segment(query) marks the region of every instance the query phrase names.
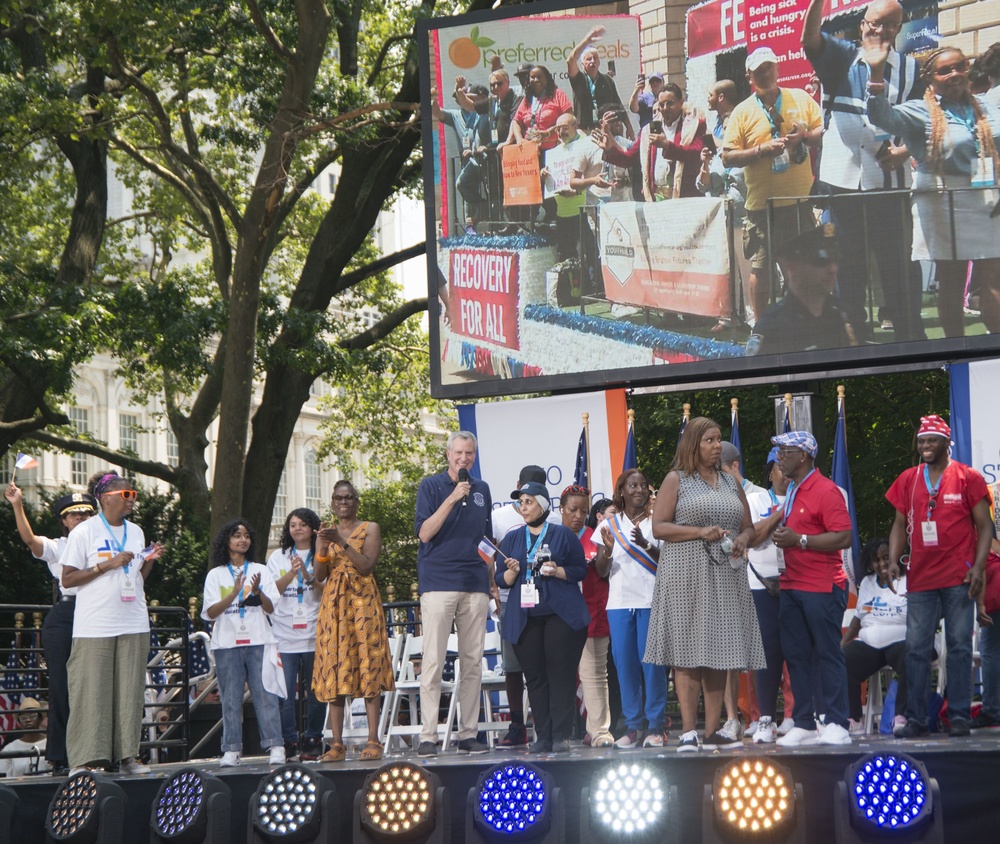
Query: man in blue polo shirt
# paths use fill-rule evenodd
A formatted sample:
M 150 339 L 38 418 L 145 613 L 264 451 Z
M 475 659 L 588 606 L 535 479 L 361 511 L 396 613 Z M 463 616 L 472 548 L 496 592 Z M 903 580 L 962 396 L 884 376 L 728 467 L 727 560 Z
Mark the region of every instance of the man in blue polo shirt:
M 458 656 L 462 667 L 458 692 L 460 716 L 458 749 L 472 753 L 486 752 L 489 748 L 476 740 L 481 682 L 481 665 L 493 572 L 478 554 L 478 546 L 484 536 L 491 536 L 492 499 L 488 485 L 480 479 L 469 477 L 468 472 L 476 460 L 477 442 L 474 433 L 460 431 L 449 436 L 446 449 L 448 470 L 422 479 L 417 495 L 415 529 L 420 542 L 418 553 L 418 577 L 424 644 L 420 679 L 422 729 L 418 751 L 419 756 L 435 756 L 441 689 L 441 679 L 449 635 L 454 622 L 458 639 Z

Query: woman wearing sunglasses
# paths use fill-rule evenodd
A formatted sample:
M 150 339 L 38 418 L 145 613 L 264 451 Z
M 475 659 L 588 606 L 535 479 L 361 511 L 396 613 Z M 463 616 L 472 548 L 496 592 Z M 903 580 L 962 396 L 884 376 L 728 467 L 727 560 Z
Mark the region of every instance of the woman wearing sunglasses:
M 138 497 L 130 482 L 113 471 L 92 476 L 88 490 L 101 506 L 99 515 L 79 525 L 69 536 L 63 558 L 62 585 L 77 588 L 77 608 L 74 618 L 72 653 L 68 664 L 70 713 L 67 735 L 67 750 L 71 773 L 119 764 L 121 774 L 149 773 L 138 757 L 150 630 L 143 584 L 163 547 L 154 544 L 147 552 L 142 528 L 128 520 Z

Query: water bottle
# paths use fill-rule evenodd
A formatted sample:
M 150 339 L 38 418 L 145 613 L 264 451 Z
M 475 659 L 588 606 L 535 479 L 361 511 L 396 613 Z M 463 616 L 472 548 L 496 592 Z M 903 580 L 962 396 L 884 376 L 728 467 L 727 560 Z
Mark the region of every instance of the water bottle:
M 540 573 L 542 566 L 552 560 L 552 555 L 550 547 L 547 543 L 543 543 L 536 555 L 536 571 Z

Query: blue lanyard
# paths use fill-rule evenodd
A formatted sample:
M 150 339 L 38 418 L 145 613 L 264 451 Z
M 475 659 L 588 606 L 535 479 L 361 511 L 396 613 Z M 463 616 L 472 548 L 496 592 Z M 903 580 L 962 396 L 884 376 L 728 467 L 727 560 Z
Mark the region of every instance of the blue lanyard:
M 791 482 L 788 488 L 784 505 L 782 524 L 786 524 L 789 516 L 792 512 L 793 508 L 794 500 L 800 487 L 816 470 L 814 467 L 799 484 Z
M 527 565 L 526 580 L 530 583 L 533 579 L 533 567 L 537 552 L 540 547 L 548 529 L 549 523 L 545 522 L 541 531 L 533 544 L 530 529 L 525 525 L 527 557 Z
M 123 536 L 120 544 L 112 532 L 111 527 L 102 511 L 99 515 L 110 538 L 110 544 L 113 550 L 117 553 L 115 554 L 124 552 L 127 541 L 127 521 L 123 519 Z M 123 568 L 125 573 L 128 574 L 130 563 L 126 563 Z
M 927 521 L 931 521 L 933 512 L 935 508 L 936 498 L 947 467 L 947 465 L 940 475 L 936 484 L 931 484 L 928 464 L 924 463 L 924 472 L 923 472 L 925 484 L 928 494 Z
M 753 95 L 764 111 L 770 125 L 772 138 L 778 137 L 780 132 L 772 113 L 776 113 L 780 116 L 782 101 L 782 94 L 779 88 L 779 93 L 773 108 L 768 108 L 763 102 L 757 94 Z
M 968 129 L 972 135 L 976 146 L 977 155 L 979 151 L 979 141 L 978 134 L 976 130 L 976 124 L 974 112 L 972 106 L 961 106 L 957 105 L 953 107 L 949 105 L 945 110 L 954 117 Z
M 297 595 L 299 605 L 303 602 L 304 584 L 304 580 L 303 573 L 300 571 L 297 576 L 298 580 Z M 311 549 L 304 563 L 304 567 L 307 573 L 308 572 L 313 558 L 313 553 Z
M 239 617 L 243 621 L 245 614 L 245 606 L 242 594 L 238 596 Z M 230 562 L 227 562 L 227 566 L 234 580 L 234 588 L 237 580 L 236 573 Z M 244 583 L 245 583 L 249 565 L 249 561 L 245 561 L 242 576 Z

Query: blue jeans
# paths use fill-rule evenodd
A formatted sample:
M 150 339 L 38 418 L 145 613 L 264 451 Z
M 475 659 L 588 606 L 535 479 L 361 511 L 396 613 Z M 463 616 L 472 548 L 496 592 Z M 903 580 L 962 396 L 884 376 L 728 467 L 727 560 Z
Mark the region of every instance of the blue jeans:
M 968 586 L 963 584 L 942 589 L 907 593 L 907 646 L 906 669 L 909 692 L 906 714 L 907 718 L 926 728 L 929 722 L 928 705 L 931 666 L 935 633 L 940 619 L 945 621 L 948 713 L 951 722 L 962 721 L 969 723 L 972 692 L 972 638 L 975 614 L 975 602 L 968 597 Z
M 607 611 L 611 637 L 611 647 L 619 681 L 623 714 L 629 731 L 643 729 L 644 725 L 652 732 L 660 732 L 664 729 L 667 692 L 667 667 L 641 662 L 645 650 L 650 614 L 650 608 L 640 609 L 613 609 Z M 645 685 L 645 707 L 643 707 L 643 681 Z
M 261 745 L 264 750 L 283 745 L 278 707 L 278 697 L 264 690 L 262 679 L 264 646 L 243 646 L 231 648 L 216 649 L 215 653 L 216 669 L 223 716 L 223 733 L 221 747 L 222 753 L 242 750 L 242 714 L 244 686 L 248 684 L 258 724 Z
M 993 627 L 982 627 L 980 633 L 980 645 L 982 680 L 983 685 L 982 694 L 982 710 L 996 719 L 1000 719 L 1000 610 L 991 615 L 993 622 Z
M 281 657 L 288 696 L 281 700 L 279 707 L 282 735 L 285 742 L 298 741 L 298 733 L 296 725 L 297 680 L 301 670 L 303 688 L 307 690 L 307 710 L 306 727 L 304 732 L 305 738 L 322 738 L 327 712 L 326 704 L 318 701 L 312 689 L 312 676 L 315 656 L 314 652 L 289 653 L 282 652 Z
M 820 702 L 813 702 L 815 674 L 819 676 L 827 724 L 837 724 L 847 729 L 849 715 L 845 658 L 840 644 L 842 636 L 841 627 L 846 601 L 846 590 L 833 586 L 830 592 L 822 593 L 783 589 L 780 596 L 779 623 L 782 650 L 788 667 L 794 699 L 793 718 L 796 726 L 809 730 L 815 729 L 814 706 L 818 708 Z

